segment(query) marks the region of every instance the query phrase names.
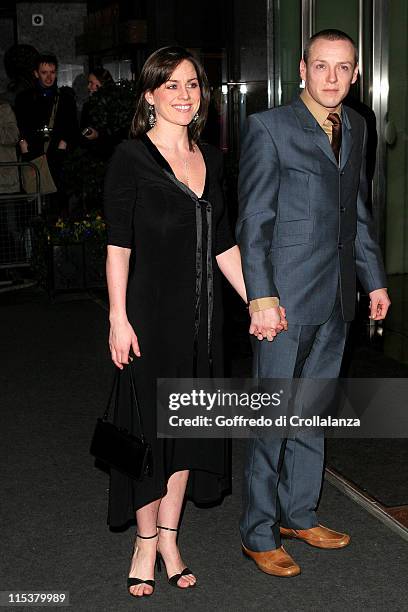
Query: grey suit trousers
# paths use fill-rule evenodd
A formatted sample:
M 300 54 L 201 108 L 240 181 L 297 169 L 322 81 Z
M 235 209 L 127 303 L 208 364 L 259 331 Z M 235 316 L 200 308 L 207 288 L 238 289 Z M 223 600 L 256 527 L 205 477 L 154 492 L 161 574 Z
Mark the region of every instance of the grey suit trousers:
M 244 475 L 243 510 L 240 523 L 242 542 L 252 551 L 264 551 L 281 547 L 279 525 L 296 529 L 307 529 L 317 525 L 316 511 L 320 494 L 324 464 L 324 434 L 312 435 L 299 433 L 295 438 L 285 439 L 261 437 L 249 440 Z M 329 319 L 323 325 L 303 325 L 289 324 L 288 331 L 280 333 L 273 342 L 254 340 L 254 377 L 259 378 L 338 378 L 349 324 L 343 321 L 339 293 Z

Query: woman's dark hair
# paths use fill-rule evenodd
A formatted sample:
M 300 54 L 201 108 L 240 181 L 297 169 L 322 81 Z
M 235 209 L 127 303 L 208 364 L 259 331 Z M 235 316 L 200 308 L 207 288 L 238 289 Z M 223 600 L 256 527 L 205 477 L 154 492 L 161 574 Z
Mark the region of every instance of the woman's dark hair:
M 92 70 L 89 71 L 89 74 L 91 74 L 95 76 L 97 80 L 101 83 L 101 87 L 107 83 L 114 83 L 113 77 L 109 71 L 101 66 L 100 67 L 96 67 Z
M 136 138 L 147 132 L 150 128 L 148 119 L 149 111 L 149 105 L 145 97 L 146 92 L 153 91 L 169 80 L 173 72 L 182 61 L 187 60 L 192 63 L 196 71 L 201 93 L 201 100 L 197 120 L 191 122 L 188 128 L 188 134 L 190 146 L 198 140 L 206 122 L 210 97 L 210 90 L 206 74 L 200 61 L 192 54 L 184 48 L 175 46 L 169 46 L 157 50 L 146 60 L 138 81 L 136 93 L 136 109 L 131 126 L 130 137 Z

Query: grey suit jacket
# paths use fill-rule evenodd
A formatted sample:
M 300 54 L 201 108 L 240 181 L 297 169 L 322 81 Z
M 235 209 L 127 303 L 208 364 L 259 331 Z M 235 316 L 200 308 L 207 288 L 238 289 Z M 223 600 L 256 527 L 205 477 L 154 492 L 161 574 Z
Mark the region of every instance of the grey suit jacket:
M 365 205 L 367 190 L 365 171 L 366 141 L 366 128 L 364 119 L 353 109 L 343 106 L 341 163 L 339 168 L 327 136 L 300 98 L 289 105 L 275 108 L 249 117 L 241 154 L 239 184 L 239 215 L 237 227 L 237 238 L 241 251 L 244 275 L 249 300 L 267 296 L 278 296 L 286 309 L 288 320 L 293 323 L 318 325 L 326 321 L 331 313 L 339 286 L 344 321 L 349 321 L 355 316 L 356 272 L 366 292 L 386 286 L 386 279 L 380 250 L 375 240 L 371 216 Z

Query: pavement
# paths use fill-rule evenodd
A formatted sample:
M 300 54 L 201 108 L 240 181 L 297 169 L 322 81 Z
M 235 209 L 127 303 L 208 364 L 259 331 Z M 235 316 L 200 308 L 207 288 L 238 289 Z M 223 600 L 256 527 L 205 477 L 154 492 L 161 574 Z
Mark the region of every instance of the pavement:
M 241 554 L 237 524 L 241 509 L 241 477 L 245 440 L 234 440 L 232 493 L 218 507 L 201 509 L 187 502 L 180 537 L 182 556 L 198 577 L 197 587 L 187 592 L 171 588 L 163 575 L 158 575 L 156 589 L 152 597 L 136 600 L 127 595 L 126 582 L 135 528 L 119 532 L 111 532 L 106 524 L 108 475 L 96 467 L 89 453 L 89 445 L 96 419 L 103 411 L 113 374 L 107 347 L 107 315 L 102 302 L 84 294 L 61 296 L 53 301 L 39 289 L 33 287 L 0 295 L 1 349 L 0 390 L 1 540 L 0 591 L 69 591 L 70 608 L 75 611 L 117 612 L 139 608 L 172 612 L 242 611 L 261 610 L 298 611 L 345 611 L 366 610 L 394 612 L 407 610 L 408 545 L 404 540 L 326 481 L 318 514 L 322 523 L 351 534 L 351 546 L 339 551 L 323 551 L 294 540 L 284 545 L 302 567 L 301 576 L 286 579 L 265 575 Z M 19 607 L 30 611 L 37 607 Z

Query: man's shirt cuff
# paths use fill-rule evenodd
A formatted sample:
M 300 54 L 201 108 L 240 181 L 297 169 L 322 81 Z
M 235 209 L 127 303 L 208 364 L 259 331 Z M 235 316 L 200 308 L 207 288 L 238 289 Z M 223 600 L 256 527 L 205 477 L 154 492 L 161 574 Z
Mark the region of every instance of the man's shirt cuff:
M 262 297 L 264 298 L 259 298 L 249 301 L 249 307 L 250 313 L 261 311 L 266 309 L 275 307 L 279 307 L 280 301 L 279 303 L 279 298 L 275 297 Z

